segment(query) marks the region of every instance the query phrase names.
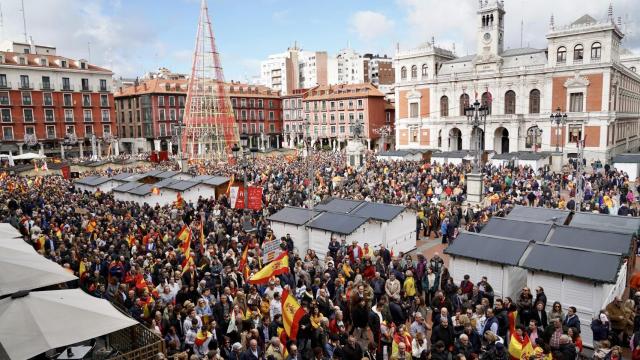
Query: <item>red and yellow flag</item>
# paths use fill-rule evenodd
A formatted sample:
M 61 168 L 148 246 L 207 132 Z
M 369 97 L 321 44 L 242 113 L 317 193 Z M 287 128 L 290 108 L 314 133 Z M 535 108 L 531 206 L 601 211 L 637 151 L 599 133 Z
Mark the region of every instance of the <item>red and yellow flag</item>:
M 182 273 L 184 276 L 184 274 L 190 267 L 190 265 L 194 264 L 194 261 L 192 257 L 190 248 L 188 248 L 186 254 L 185 252 L 185 257 L 181 264 L 182 268 Z
M 516 332 L 512 332 L 508 347 L 510 358 L 513 360 L 528 359 L 530 355 L 535 351 L 526 332 L 523 333 L 523 337 L 518 336 Z
M 242 271 L 244 275 L 244 270 L 247 264 L 248 250 L 249 247 L 248 244 L 246 244 L 239 262 L 238 267 L 238 271 Z
M 97 221 L 94 219 L 93 219 L 89 221 L 86 227 L 86 231 L 89 233 L 93 233 L 97 225 Z
M 192 233 L 190 228 L 186 225 L 185 224 L 178 234 L 178 239 L 182 242 L 179 246 L 183 253 L 186 254 L 191 245 L 191 241 Z
M 132 248 L 135 243 L 135 236 L 133 234 L 129 234 L 127 238 L 127 242 L 129 247 Z
M 201 217 L 200 228 L 200 242 L 201 246 L 200 250 L 201 254 L 203 254 L 205 250 L 205 245 L 204 226 L 204 216 Z
M 79 276 L 81 279 L 83 275 L 86 271 L 86 266 L 84 261 L 81 261 L 79 267 Z
M 202 330 L 200 330 L 197 333 L 195 341 L 194 339 L 194 344 L 199 347 L 203 345 L 209 336 L 211 336 L 211 333 L 207 331 L 205 334 Z
M 180 193 L 178 193 L 176 199 L 174 203 L 174 206 L 177 208 L 182 208 L 184 204 L 184 201 Z
M 284 331 L 287 334 L 288 338 L 294 341 L 296 340 L 300 320 L 305 314 L 304 310 L 293 295 L 292 296 L 286 288 L 283 292 L 281 300 L 282 308 L 282 315 Z
M 248 283 L 253 284 L 264 284 L 268 282 L 270 278 L 285 273 L 289 272 L 289 260 L 287 252 L 284 252 L 275 259 L 249 278 Z

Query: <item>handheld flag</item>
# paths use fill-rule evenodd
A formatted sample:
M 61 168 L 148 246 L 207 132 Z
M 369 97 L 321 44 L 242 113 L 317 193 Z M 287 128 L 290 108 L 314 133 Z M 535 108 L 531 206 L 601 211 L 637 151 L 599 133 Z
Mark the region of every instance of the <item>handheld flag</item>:
M 286 288 L 283 292 L 281 300 L 282 308 L 282 314 L 283 324 L 284 330 L 288 336 L 288 338 L 294 341 L 296 340 L 300 320 L 305 314 L 304 310 L 293 295 L 292 296 Z
M 44 171 L 48 171 L 48 167 L 46 162 L 45 160 L 41 169 Z
M 192 233 L 190 228 L 186 225 L 184 225 L 182 229 L 180 231 L 178 235 L 178 239 L 181 240 L 181 244 L 179 246 L 183 253 L 186 254 L 188 250 L 191 246 L 191 241 Z
M 518 360 L 525 358 L 528 359 L 529 357 L 534 351 L 533 347 L 528 336 L 526 332 L 524 333 L 522 337 L 518 336 L 516 332 L 512 332 L 511 335 L 508 348 L 511 359 Z
M 259 271 L 249 278 L 248 283 L 253 284 L 264 284 L 268 282 L 271 277 L 285 273 L 289 272 L 289 260 L 287 252 L 284 252 L 275 259 L 270 263 L 266 265 Z

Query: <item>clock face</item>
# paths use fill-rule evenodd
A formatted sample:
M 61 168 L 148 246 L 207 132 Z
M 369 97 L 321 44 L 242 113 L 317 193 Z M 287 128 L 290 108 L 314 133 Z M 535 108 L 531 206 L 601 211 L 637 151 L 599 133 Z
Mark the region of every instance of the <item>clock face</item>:
M 485 33 L 483 37 L 485 41 L 489 41 L 491 38 L 491 34 L 489 33 Z

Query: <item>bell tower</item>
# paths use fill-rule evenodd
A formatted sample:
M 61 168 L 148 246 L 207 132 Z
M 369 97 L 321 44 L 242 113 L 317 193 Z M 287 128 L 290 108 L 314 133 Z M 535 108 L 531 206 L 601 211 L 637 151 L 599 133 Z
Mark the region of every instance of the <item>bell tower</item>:
M 479 7 L 477 12 L 478 16 L 478 44 L 477 55 L 483 59 L 498 58 L 504 49 L 504 17 L 505 13 L 503 0 L 479 0 Z

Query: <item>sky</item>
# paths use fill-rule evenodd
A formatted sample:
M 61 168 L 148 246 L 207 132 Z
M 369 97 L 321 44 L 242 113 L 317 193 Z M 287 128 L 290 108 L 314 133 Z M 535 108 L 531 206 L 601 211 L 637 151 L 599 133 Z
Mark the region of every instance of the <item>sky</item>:
M 459 56 L 475 53 L 478 0 L 325 0 L 319 1 L 291 0 L 207 0 L 217 45 L 226 79 L 244 81 L 260 74 L 260 61 L 272 54 L 283 52 L 296 41 L 304 50 L 325 51 L 334 54 L 349 45 L 360 53 L 394 54 L 397 44 L 402 50 L 415 47 L 434 38 L 437 46 L 456 50 Z M 35 43 L 57 47 L 58 54 L 72 58 L 84 58 L 97 65 L 112 69 L 118 77 L 136 77 L 162 66 L 176 72 L 189 73 L 201 0 L 24 0 L 27 34 Z M 597 19 L 606 19 L 609 0 L 505 0 L 506 19 L 505 48 L 520 48 L 522 24 L 522 46 L 546 47 L 545 36 L 553 13 L 556 25 L 567 24 L 587 13 Z M 640 0 L 612 0 L 614 18 L 621 17 L 626 35 L 623 46 L 640 52 Z M 0 0 L 2 19 L 0 34 L 2 40 L 25 41 L 20 0 Z

